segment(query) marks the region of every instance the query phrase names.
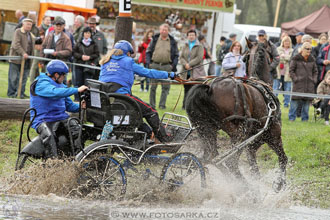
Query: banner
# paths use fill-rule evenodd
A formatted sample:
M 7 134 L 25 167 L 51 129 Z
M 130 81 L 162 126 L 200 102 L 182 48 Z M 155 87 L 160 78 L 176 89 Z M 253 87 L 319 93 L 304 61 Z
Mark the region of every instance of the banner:
M 132 0 L 132 3 L 135 4 L 149 5 L 153 6 L 164 7 L 174 8 L 187 9 L 193 10 L 208 11 L 214 12 L 219 11 L 232 13 L 234 9 L 234 6 L 235 0 Z

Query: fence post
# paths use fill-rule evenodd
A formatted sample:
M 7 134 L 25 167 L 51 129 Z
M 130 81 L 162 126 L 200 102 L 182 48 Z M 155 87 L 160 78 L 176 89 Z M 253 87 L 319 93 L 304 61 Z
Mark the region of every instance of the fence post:
M 22 84 L 24 72 L 25 60 L 26 59 L 22 57 L 21 66 L 20 73 L 19 84 L 17 92 L 17 97 L 22 97 L 21 92 L 22 88 Z M 26 91 L 23 91 L 23 95 L 24 93 Z

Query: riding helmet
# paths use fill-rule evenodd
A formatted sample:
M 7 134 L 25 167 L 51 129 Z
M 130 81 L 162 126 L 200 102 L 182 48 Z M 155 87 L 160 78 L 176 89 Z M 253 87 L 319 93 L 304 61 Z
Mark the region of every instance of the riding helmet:
M 125 40 L 121 40 L 117 42 L 114 46 L 115 49 L 120 49 L 125 53 L 123 54 L 127 54 L 129 51 L 131 54 L 134 53 L 133 47 L 132 47 L 131 43 Z
M 59 75 L 63 75 L 69 72 L 69 68 L 68 67 L 63 61 L 59 60 L 53 60 L 48 63 L 46 68 L 48 73 L 51 75 L 55 75 L 53 74 L 58 73 Z

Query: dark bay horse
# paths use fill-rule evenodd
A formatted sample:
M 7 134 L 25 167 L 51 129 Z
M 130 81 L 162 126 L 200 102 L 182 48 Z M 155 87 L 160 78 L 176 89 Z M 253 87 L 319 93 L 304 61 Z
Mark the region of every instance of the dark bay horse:
M 203 159 L 206 161 L 211 161 L 218 156 L 217 135 L 219 130 L 222 130 L 228 134 L 234 146 L 257 133 L 265 125 L 269 110 L 268 104 L 276 105 L 276 110 L 271 114 L 268 128 L 256 139 L 251 143 L 245 147 L 252 173 L 257 177 L 260 175 L 256 159 L 256 152 L 262 144 L 267 143 L 270 148 L 274 150 L 279 159 L 280 175 L 273 184 L 274 190 L 279 191 L 286 183 L 285 177 L 287 158 L 283 148 L 281 134 L 281 116 L 278 99 L 273 94 L 267 85 L 253 80 L 239 79 L 232 77 L 218 77 L 207 83 L 194 86 L 189 92 L 186 99 L 186 109 L 188 116 L 202 140 L 204 144 L 204 154 Z M 238 167 L 238 161 L 243 149 L 237 152 L 229 159 L 224 163 L 230 172 L 239 179 L 245 181 Z
M 270 54 L 267 49 L 269 45 L 266 44 L 268 43 L 252 42 L 247 39 L 246 38 L 247 46 L 249 49 L 247 54 L 245 58 L 247 67 L 247 77 L 249 78 L 253 77 L 261 80 L 270 85 L 274 84 L 273 83 L 272 78 L 270 72 L 270 61 L 271 59 Z

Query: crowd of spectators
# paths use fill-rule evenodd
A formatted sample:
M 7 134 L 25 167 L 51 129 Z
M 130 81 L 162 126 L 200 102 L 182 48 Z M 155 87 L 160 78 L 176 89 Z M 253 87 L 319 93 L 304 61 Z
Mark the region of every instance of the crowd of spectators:
M 25 59 L 23 80 L 21 94 L 17 94 L 18 83 L 22 60 L 11 60 L 8 75 L 8 89 L 7 96 L 13 98 L 17 97 L 22 98 L 28 97 L 24 92 L 27 79 L 30 74 L 31 84 L 39 74 L 39 66 L 43 72 L 47 61 L 30 60 L 25 58 L 31 55 L 89 65 L 98 66 L 101 56 L 107 55 L 108 47 L 104 34 L 97 27 L 98 22 L 96 17 L 89 17 L 86 22 L 84 17 L 79 15 L 75 17 L 73 34 L 65 29 L 65 20 L 61 17 L 56 17 L 52 23 L 49 16 L 44 17 L 40 26 L 36 27 L 36 14 L 30 14 L 25 18 L 21 11 L 17 9 L 16 14 L 18 24 L 10 50 L 10 56 L 21 56 Z M 228 39 L 222 36 L 216 48 L 216 58 L 215 67 L 211 66 L 206 69 L 204 64 L 212 60 L 211 53 L 204 36 L 198 33 L 196 29 L 189 30 L 186 34 L 187 38 L 183 48 L 179 50 L 176 40 L 170 33 L 170 26 L 166 23 L 159 25 L 159 31 L 147 30 L 142 41 L 136 48 L 133 43 L 133 48 L 139 55 L 136 60 L 141 65 L 148 68 L 170 72 L 176 72 L 178 64 L 182 65 L 183 74 L 182 78 L 186 80 L 196 80 L 204 78 L 208 75 L 232 75 L 238 77 L 248 77 L 242 46 L 236 39 L 236 34 L 230 34 Z M 329 94 L 329 90 L 324 88 L 329 84 L 330 60 L 330 32 L 319 35 L 317 46 L 312 47 L 312 37 L 302 32 L 297 33 L 295 37 L 296 44 L 292 45 L 292 39 L 285 33 L 281 34 L 280 41 L 275 44 L 267 40 L 267 33 L 263 30 L 258 31 L 257 41 L 265 44 L 270 57 L 270 76 L 272 80 L 274 90 L 279 90 L 309 93 Z M 157 79 L 150 79 L 143 77 L 141 81 L 141 91 L 150 92 L 149 102 L 152 108 L 157 108 L 156 93 L 157 85 L 161 83 L 162 89 L 158 106 L 161 110 L 166 108 L 167 97 L 170 91 L 170 84 Z M 301 115 L 302 121 L 308 121 L 308 110 L 312 100 L 308 98 L 284 95 L 284 107 L 289 108 L 289 120 L 293 121 Z M 99 79 L 99 71 L 92 68 L 71 65 L 73 86 L 77 88 L 85 84 L 86 79 Z M 321 108 L 327 125 L 329 123 L 329 100 L 322 100 L 317 107 Z M 184 98 L 191 87 L 191 85 L 184 85 Z M 322 85 L 323 90 L 317 87 Z M 185 105 L 183 100 L 183 110 Z

